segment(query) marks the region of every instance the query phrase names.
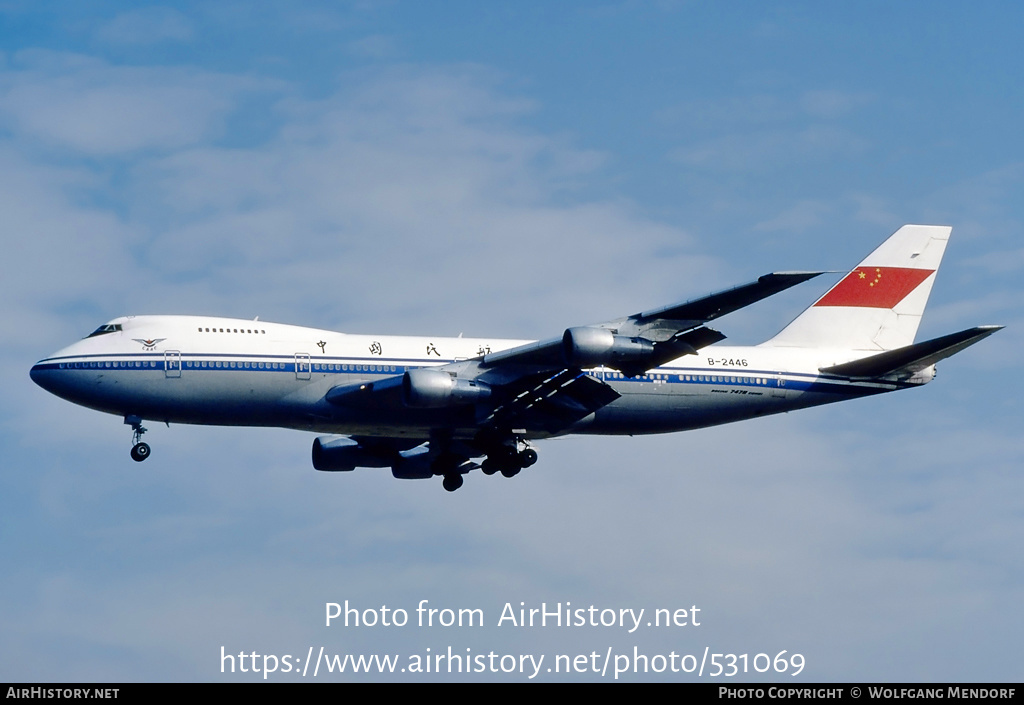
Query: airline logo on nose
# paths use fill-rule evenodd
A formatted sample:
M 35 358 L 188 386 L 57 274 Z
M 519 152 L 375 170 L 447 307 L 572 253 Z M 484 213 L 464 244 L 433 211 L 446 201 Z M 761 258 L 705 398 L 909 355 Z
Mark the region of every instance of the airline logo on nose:
M 159 339 L 151 339 L 147 340 L 141 339 L 132 339 L 136 342 L 141 343 L 144 349 L 150 351 L 154 350 L 156 345 L 167 338 L 161 338 Z
M 815 306 L 837 306 L 883 308 L 893 308 L 932 274 L 935 270 L 893 267 L 869 267 L 857 268 L 843 279 L 815 304 Z

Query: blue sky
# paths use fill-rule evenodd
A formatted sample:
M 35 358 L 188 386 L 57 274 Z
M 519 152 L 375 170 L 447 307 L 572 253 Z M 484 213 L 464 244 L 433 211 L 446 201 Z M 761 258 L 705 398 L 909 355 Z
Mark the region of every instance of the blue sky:
M 1015 362 L 1021 345 L 1024 255 L 1020 8 L 1017 3 L 701 3 L 663 2 L 512 3 L 419 2 L 281 3 L 4 3 L 0 20 L 0 229 L 5 247 L 0 433 L 6 458 L 0 480 L 0 681 L 220 680 L 220 650 L 303 655 L 309 646 L 340 652 L 409 654 L 448 647 L 505 653 L 670 652 L 803 653 L 808 680 L 1019 680 L 1022 624 L 1020 387 Z M 661 437 L 564 439 L 540 444 L 541 463 L 512 480 L 474 475 L 452 496 L 432 482 L 397 482 L 385 470 L 321 476 L 309 467 L 310 434 L 273 430 L 149 426 L 154 455 L 143 467 L 128 459 L 130 432 L 118 419 L 68 405 L 30 384 L 30 364 L 115 316 L 136 313 L 196 313 L 251 317 L 363 333 L 551 337 L 565 328 L 723 289 L 776 269 L 846 269 L 907 222 L 948 224 L 954 233 L 919 335 L 932 337 L 978 324 L 1006 324 L 1008 329 L 941 365 L 936 383 L 919 390 L 715 429 Z M 506 601 L 620 608 L 702 607 L 702 627 L 672 631 L 512 629 L 491 626 Z M 481 607 L 490 624 L 475 630 L 323 627 L 324 601 L 363 605 Z M 829 284 L 812 282 L 720 321 L 731 342 L 754 345 L 775 333 Z

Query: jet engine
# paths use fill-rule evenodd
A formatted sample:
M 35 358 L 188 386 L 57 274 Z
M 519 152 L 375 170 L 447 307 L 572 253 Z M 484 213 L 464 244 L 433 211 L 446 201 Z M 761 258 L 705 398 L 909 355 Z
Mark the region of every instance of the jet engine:
M 654 356 L 654 343 L 644 338 L 615 335 L 608 329 L 589 327 L 576 327 L 565 330 L 562 341 L 562 352 L 565 363 L 571 368 L 588 368 L 602 365 L 618 369 L 622 367 L 643 367 Z
M 315 438 L 312 448 L 312 463 L 315 469 L 321 471 L 351 471 L 358 467 L 389 467 L 394 459 L 383 454 L 366 448 L 348 438 L 340 438 L 329 436 Z
M 432 464 L 432 458 L 426 447 L 421 446 L 401 453 L 391 466 L 393 476 L 397 479 L 426 479 L 434 476 Z
M 491 393 L 490 387 L 485 383 L 473 380 L 459 379 L 456 375 L 445 370 L 429 368 L 419 368 L 405 372 L 402 383 L 402 398 L 405 405 L 414 408 L 441 408 L 477 402 L 488 398 Z
M 357 468 L 374 468 L 391 467 L 394 478 L 405 479 L 426 479 L 434 476 L 431 456 L 424 445 L 406 451 L 393 451 L 368 448 L 347 437 L 323 436 L 315 439 L 312 448 L 312 460 L 314 468 L 319 471 L 335 472 L 340 471 L 351 471 Z

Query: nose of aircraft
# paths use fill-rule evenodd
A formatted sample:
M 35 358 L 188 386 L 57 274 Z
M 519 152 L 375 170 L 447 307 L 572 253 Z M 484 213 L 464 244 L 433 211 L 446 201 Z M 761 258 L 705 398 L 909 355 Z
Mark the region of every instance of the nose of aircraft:
M 37 362 L 30 370 L 30 378 L 38 385 L 47 391 L 63 398 L 69 398 L 68 394 L 72 391 L 73 378 L 69 375 L 67 369 L 68 363 L 63 362 L 64 358 L 80 352 L 81 341 L 68 346 Z
M 30 378 L 39 386 L 49 392 L 59 395 L 59 386 L 57 383 L 57 364 L 48 362 L 49 358 L 45 358 L 34 365 L 30 371 Z

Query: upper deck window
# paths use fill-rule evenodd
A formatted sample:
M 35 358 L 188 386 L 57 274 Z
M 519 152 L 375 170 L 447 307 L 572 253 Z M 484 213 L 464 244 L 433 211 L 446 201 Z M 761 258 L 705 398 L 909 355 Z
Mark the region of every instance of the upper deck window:
M 89 335 L 86 337 L 89 338 L 109 333 L 118 332 L 122 331 L 122 324 L 106 324 L 101 326 Z
M 215 327 L 213 328 L 198 327 L 198 332 L 202 333 L 204 332 L 246 334 L 266 334 L 265 329 L 245 329 L 219 328 Z

